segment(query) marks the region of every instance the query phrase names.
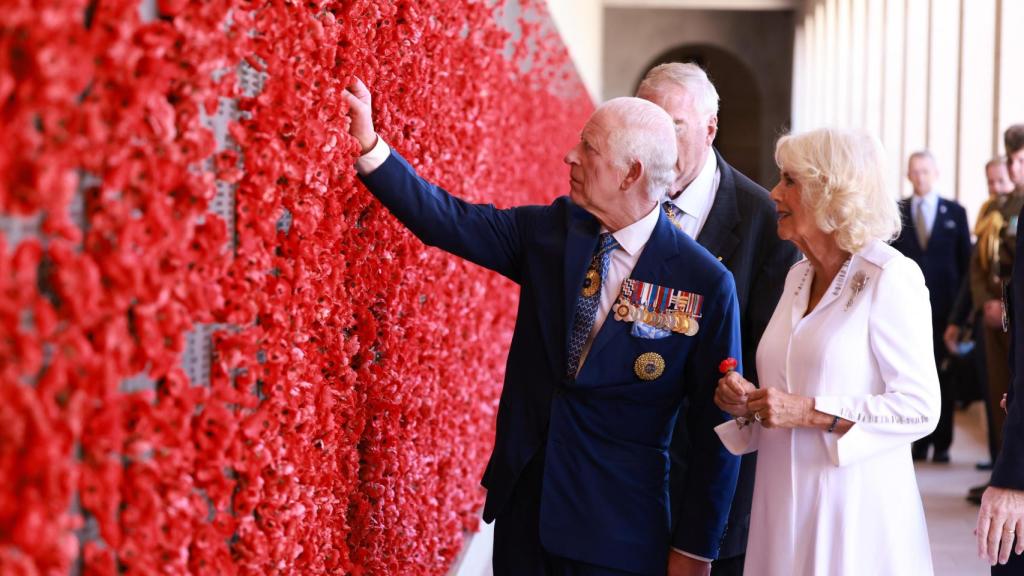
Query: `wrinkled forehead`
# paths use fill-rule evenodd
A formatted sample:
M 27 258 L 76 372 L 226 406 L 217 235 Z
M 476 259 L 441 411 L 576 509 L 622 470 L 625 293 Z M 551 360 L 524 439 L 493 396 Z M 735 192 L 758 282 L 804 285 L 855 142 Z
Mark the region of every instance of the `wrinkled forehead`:
M 593 145 L 606 142 L 612 131 L 620 127 L 621 121 L 620 115 L 616 110 L 605 107 L 601 107 L 595 111 L 585 125 L 582 131 L 582 137 Z
M 921 170 L 922 169 L 929 169 L 933 170 L 938 169 L 934 159 L 930 156 L 924 155 L 919 155 L 917 156 L 913 156 L 909 161 L 908 168 Z

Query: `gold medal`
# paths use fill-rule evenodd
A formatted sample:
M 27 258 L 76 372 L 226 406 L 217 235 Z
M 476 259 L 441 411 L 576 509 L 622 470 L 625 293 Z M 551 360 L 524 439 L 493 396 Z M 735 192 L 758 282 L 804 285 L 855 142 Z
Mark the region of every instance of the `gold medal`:
M 601 283 L 601 279 L 597 269 L 592 268 L 587 271 L 583 284 L 581 293 L 583 297 L 588 298 L 595 296 L 600 289 Z
M 688 317 L 689 325 L 684 333 L 688 336 L 694 336 L 698 333 L 699 325 L 697 319 L 692 317 Z
M 685 333 L 685 328 L 683 324 L 685 316 L 677 313 L 672 316 L 671 330 L 676 333 Z
M 660 354 L 653 352 L 647 352 L 639 356 L 636 360 L 634 366 L 635 375 L 642 380 L 649 381 L 655 380 L 663 374 L 665 367 L 665 362 L 663 358 Z
M 615 308 L 615 319 L 618 321 L 623 321 L 627 320 L 630 316 L 631 312 L 631 308 L 629 304 L 620 301 Z
M 642 317 L 642 313 L 640 309 L 635 306 L 631 306 L 628 321 L 633 322 L 640 320 Z
M 690 322 L 690 317 L 684 315 L 680 316 L 679 331 L 680 333 L 685 334 L 689 331 L 691 323 Z

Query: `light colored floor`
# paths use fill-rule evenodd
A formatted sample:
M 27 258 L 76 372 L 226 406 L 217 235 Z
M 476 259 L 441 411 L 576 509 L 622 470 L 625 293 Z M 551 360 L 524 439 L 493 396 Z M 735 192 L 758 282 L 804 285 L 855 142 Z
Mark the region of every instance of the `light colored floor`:
M 978 461 L 987 458 L 983 407 L 977 401 L 968 410 L 956 413 L 954 443 L 951 450 L 951 464 L 920 463 L 917 468 L 919 485 L 925 508 L 936 576 L 987 576 L 990 568 L 976 556 L 973 532 L 978 508 L 964 499 L 968 488 L 986 481 L 989 473 L 976 471 L 974 464 Z M 457 563 L 451 572 L 460 576 L 471 575 L 489 576 L 493 573 L 487 559 L 490 554 L 490 531 L 486 530 L 475 538 L 463 562 Z
M 981 576 L 990 574 L 988 565 L 977 558 L 973 534 L 978 508 L 964 499 L 968 488 L 986 481 L 989 472 L 978 472 L 974 466 L 977 461 L 987 459 L 986 436 L 983 407 L 980 402 L 976 402 L 967 411 L 957 411 L 955 418 L 955 432 L 950 464 L 919 463 L 917 467 L 919 485 L 925 508 L 936 576 Z

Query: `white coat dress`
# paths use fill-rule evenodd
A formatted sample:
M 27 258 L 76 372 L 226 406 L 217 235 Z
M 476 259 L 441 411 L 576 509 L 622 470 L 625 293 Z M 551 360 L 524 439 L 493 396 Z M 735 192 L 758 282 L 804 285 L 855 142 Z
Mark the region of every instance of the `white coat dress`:
M 783 295 L 760 342 L 756 359 L 761 386 L 813 398 L 817 410 L 855 422 L 844 436 L 816 429 L 766 429 L 756 424 L 741 428 L 732 420 L 715 428 L 727 448 L 736 454 L 758 451 L 745 573 L 754 576 L 927 576 L 933 574 L 926 524 L 911 455 L 911 443 L 929 434 L 938 422 L 940 394 L 933 349 L 929 296 L 919 266 L 885 243 L 876 240 L 851 257 L 814 310 L 805 316 L 814 272 L 807 259 L 795 264 L 788 275 Z

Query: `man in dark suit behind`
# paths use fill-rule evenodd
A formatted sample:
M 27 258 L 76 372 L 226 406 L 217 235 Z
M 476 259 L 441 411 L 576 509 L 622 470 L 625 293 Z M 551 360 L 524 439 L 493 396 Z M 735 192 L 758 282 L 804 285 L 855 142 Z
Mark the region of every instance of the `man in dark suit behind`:
M 914 260 L 921 267 L 929 291 L 933 320 L 933 341 L 940 382 L 942 399 L 939 423 L 932 434 L 914 443 L 912 451 L 915 460 L 926 460 L 929 447 L 934 447 L 933 462 L 948 463 L 953 430 L 953 406 L 956 393 L 951 375 L 944 367 L 949 353 L 944 344 L 943 336 L 950 312 L 956 300 L 958 290 L 969 271 L 971 240 L 965 209 L 956 202 L 940 198 L 933 186 L 939 174 L 934 157 L 929 151 L 919 151 L 909 156 L 907 177 L 913 185 L 914 195 L 899 204 L 904 225 L 900 235 L 892 245 L 906 256 Z
M 498 412 L 495 446 L 482 482 L 487 489 L 484 519 L 495 522 L 494 574 L 513 576 L 705 576 L 717 556 L 740 463 L 724 449 L 713 429 L 727 417 L 712 404 L 720 361 L 741 356 L 738 307 L 732 275 L 703 248 L 673 226 L 658 204 L 674 178 L 676 154 L 671 119 L 659 107 L 637 98 L 619 98 L 601 105 L 583 128 L 580 140 L 564 159 L 570 168 L 570 197 L 561 196 L 548 205 L 504 209 L 464 202 L 423 179 L 373 131 L 369 91 L 357 80 L 346 93 L 352 133 L 363 150 L 356 167 L 365 186 L 421 240 L 504 275 L 520 286 L 519 307 Z M 668 488 L 669 444 L 676 421 L 685 420 L 692 438 L 694 463 L 688 472 L 680 522 L 672 528 Z M 689 410 L 680 414 L 683 398 L 689 398 Z
M 672 116 L 676 130 L 679 176 L 668 198 L 666 208 L 681 229 L 716 256 L 733 274 L 739 300 L 744 361 L 744 376 L 757 385 L 755 356 L 758 344 L 779 300 L 788 270 L 801 256 L 795 246 L 778 238 L 775 206 L 766 190 L 729 165 L 713 147 L 718 125 L 718 93 L 703 69 L 693 63 L 670 63 L 657 66 L 646 75 L 636 95 L 658 104 Z M 711 567 L 714 576 L 742 575 L 748 533 L 756 458 L 755 453 L 743 457 L 738 484 L 719 558 Z M 686 429 L 678 428 L 673 440 L 673 498 L 681 502 L 689 449 Z

